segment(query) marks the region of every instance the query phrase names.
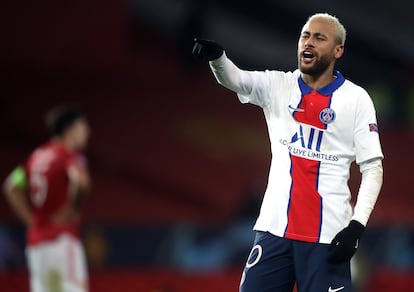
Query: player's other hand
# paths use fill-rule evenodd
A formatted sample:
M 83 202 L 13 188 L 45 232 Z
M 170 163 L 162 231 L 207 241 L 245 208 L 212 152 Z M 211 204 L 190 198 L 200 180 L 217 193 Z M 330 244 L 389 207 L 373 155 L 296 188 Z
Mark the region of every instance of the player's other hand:
M 200 59 L 210 61 L 217 59 L 223 55 L 224 49 L 220 45 L 215 42 L 210 40 L 202 39 L 195 38 L 192 53 L 194 56 Z
M 337 264 L 346 262 L 350 260 L 355 253 L 357 249 L 360 239 L 365 229 L 365 226 L 355 220 L 352 220 L 349 225 L 337 234 L 332 241 L 330 245 L 329 250 L 328 260 L 330 263 Z

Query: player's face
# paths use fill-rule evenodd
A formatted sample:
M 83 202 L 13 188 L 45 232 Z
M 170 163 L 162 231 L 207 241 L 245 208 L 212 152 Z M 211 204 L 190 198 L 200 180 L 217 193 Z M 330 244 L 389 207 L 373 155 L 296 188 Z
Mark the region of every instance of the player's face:
M 79 118 L 74 122 L 70 128 L 70 136 L 74 145 L 76 149 L 80 150 L 84 149 L 87 145 L 90 133 L 90 130 L 89 125 L 86 119 L 84 118 Z
M 302 30 L 298 43 L 298 67 L 302 73 L 317 76 L 325 72 L 330 68 L 332 71 L 336 59 L 339 59 L 343 55 L 344 45 L 339 44 L 334 25 L 323 19 L 313 19 L 305 24 Z

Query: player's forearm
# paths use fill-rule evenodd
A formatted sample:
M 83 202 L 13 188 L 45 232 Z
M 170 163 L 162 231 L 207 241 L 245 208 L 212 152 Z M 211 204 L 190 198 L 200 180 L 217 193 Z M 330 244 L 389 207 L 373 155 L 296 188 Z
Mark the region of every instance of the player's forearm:
M 76 184 L 72 183 L 70 186 L 70 199 L 69 204 L 65 206 L 56 212 L 52 219 L 54 224 L 59 225 L 72 224 L 79 220 L 79 212 L 82 204 L 86 196 L 89 191 L 89 184 Z
M 69 170 L 70 188 L 71 206 L 75 209 L 79 209 L 85 197 L 90 190 L 91 185 L 89 172 L 83 168 L 72 168 Z
M 27 187 L 27 179 L 24 167 L 22 166 L 18 166 L 11 172 L 5 181 L 3 185 L 3 190 L 9 204 L 12 208 L 18 217 L 27 225 L 31 225 L 32 221 L 32 214 L 31 210 L 27 201 L 25 190 Z
M 71 205 L 75 210 L 79 210 L 83 203 L 86 197 L 89 192 L 89 188 L 79 188 L 74 192 L 72 193 L 71 198 Z
M 217 80 L 220 84 L 233 91 L 244 95 L 248 95 L 251 93 L 253 84 L 248 71 L 240 70 L 230 59 L 229 60 L 224 52 L 221 57 L 215 60 L 209 62 L 211 68 Z
M 356 220 L 364 225 L 366 225 L 376 202 L 382 185 L 383 179 L 383 170 L 382 163 L 381 159 L 376 159 L 371 161 L 362 163 L 360 166 L 362 177 L 360 188 L 358 194 L 357 202 L 354 211 L 353 220 Z
M 22 222 L 27 225 L 31 225 L 32 221 L 32 213 L 26 199 L 24 192 L 10 186 L 5 185 L 4 189 L 6 197 L 9 203 L 13 210 Z

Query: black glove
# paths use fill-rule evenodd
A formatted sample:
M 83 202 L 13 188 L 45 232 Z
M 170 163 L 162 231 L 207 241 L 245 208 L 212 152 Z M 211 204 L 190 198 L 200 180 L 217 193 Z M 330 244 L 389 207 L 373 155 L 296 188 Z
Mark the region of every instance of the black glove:
M 200 59 L 210 61 L 217 59 L 222 56 L 224 50 L 220 45 L 213 41 L 204 39 L 199 39 L 195 38 L 192 53 L 194 56 Z
M 365 230 L 365 226 L 353 219 L 349 224 L 349 225 L 337 234 L 332 241 L 329 248 L 328 262 L 335 264 L 343 263 L 349 261 L 355 253 L 359 244 L 359 240 Z

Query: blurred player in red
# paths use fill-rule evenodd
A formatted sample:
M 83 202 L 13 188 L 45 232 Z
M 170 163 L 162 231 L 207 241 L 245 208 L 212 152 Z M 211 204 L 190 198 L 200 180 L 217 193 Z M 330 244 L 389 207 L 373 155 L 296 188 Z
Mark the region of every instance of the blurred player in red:
M 51 140 L 33 151 L 24 165 L 17 166 L 10 174 L 4 184 L 5 194 L 11 206 L 19 217 L 28 226 L 27 241 L 27 254 L 30 277 L 31 292 L 59 291 L 66 292 L 88 292 L 88 282 L 86 262 L 82 245 L 79 239 L 79 210 L 81 201 L 90 188 L 90 179 L 84 156 L 80 153 L 87 144 L 89 136 L 89 127 L 87 121 L 82 113 L 76 109 L 67 107 L 60 107 L 51 111 L 47 117 L 47 124 L 52 136 Z M 30 198 L 30 204 L 26 198 L 26 194 Z

